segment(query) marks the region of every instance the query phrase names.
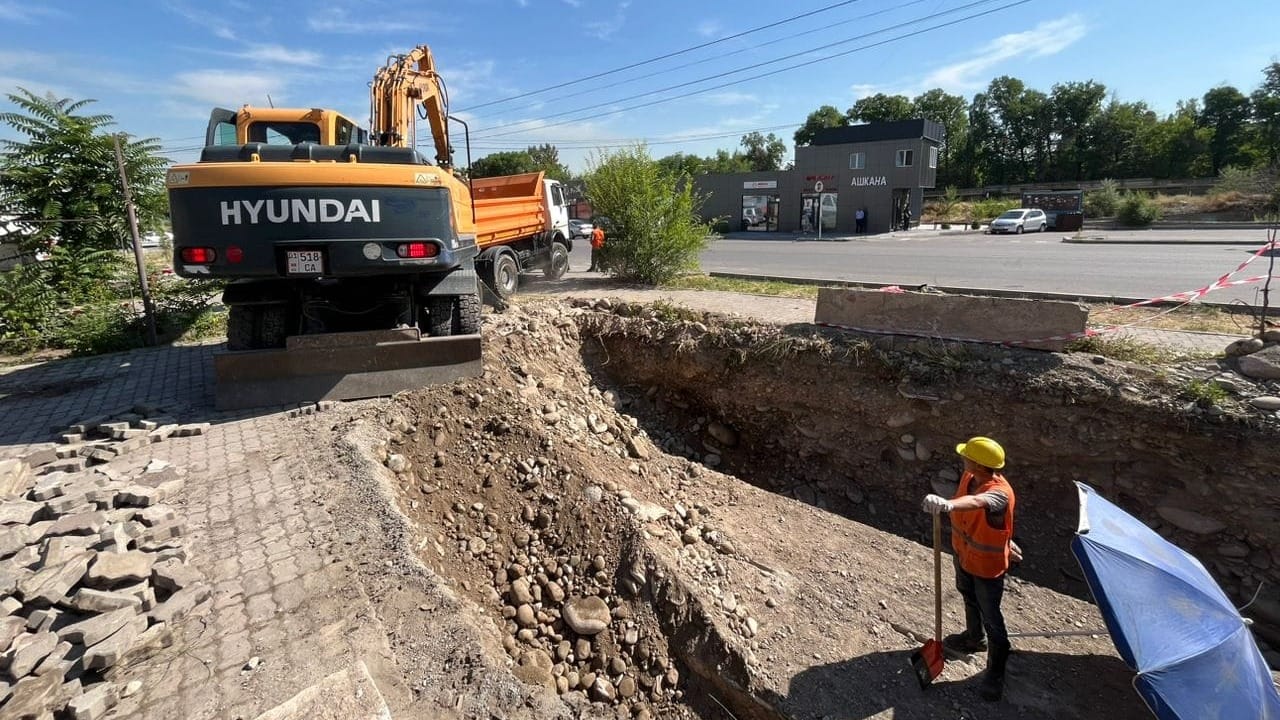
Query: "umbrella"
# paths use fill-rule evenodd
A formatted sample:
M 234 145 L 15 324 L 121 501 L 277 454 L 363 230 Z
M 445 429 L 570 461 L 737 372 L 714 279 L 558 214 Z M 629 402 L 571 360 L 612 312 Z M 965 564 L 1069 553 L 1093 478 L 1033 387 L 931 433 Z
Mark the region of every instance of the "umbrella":
M 1280 699 L 1267 666 L 1242 616 L 1199 561 L 1102 497 L 1088 486 L 1079 482 L 1080 522 L 1072 546 L 1120 657 L 1136 671 L 1135 688 L 1154 715 L 1161 720 L 1280 720 Z

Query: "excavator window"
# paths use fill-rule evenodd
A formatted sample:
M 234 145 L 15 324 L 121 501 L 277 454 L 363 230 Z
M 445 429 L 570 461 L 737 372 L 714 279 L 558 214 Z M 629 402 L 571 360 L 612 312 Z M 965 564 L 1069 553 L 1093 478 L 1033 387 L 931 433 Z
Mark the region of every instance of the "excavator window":
M 248 141 L 273 145 L 294 145 L 304 142 L 320 143 L 320 127 L 314 123 L 304 122 L 254 122 L 249 125 L 248 132 Z

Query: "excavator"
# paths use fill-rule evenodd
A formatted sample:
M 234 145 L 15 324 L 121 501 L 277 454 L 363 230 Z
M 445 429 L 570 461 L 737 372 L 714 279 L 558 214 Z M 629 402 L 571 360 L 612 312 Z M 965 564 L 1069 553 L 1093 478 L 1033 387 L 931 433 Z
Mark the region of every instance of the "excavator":
M 559 223 L 563 193 L 540 173 L 486 180 L 479 209 L 470 184 L 455 173 L 448 123 L 466 124 L 449 115 L 447 88 L 426 45 L 388 59 L 371 82 L 370 126 L 367 131 L 337 111 L 317 108 L 288 109 L 243 106 L 240 110 L 213 109 L 198 162 L 172 166 L 166 176 L 174 238 L 174 268 L 182 278 L 227 278 L 222 300 L 228 310 L 227 349 L 214 354 L 216 406 L 225 409 L 377 396 L 481 373 L 481 299 L 477 263 L 517 273 L 527 265 L 540 263 L 553 278 L 567 269 L 569 234 Z M 435 149 L 434 163 L 417 152 L 416 119 L 426 119 Z M 477 211 L 502 220 L 477 240 Z

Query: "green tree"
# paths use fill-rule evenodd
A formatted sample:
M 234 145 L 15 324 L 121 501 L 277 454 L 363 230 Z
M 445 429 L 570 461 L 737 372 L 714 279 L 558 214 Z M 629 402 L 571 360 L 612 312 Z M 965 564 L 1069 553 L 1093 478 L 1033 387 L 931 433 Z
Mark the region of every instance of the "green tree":
M 740 152 L 730 152 L 723 149 L 718 149 L 714 156 L 708 157 L 705 161 L 706 172 L 722 174 L 745 172 L 753 171 L 753 167 L 745 155 Z
M 530 157 L 535 171 L 543 171 L 548 178 L 566 182 L 570 179 L 570 173 L 567 167 L 560 162 L 557 146 L 549 143 L 530 146 L 525 150 Z
M 596 214 L 607 218 L 604 262 L 617 277 L 652 284 L 666 282 L 685 272 L 697 269 L 700 255 L 709 242 L 710 227 L 699 218 L 698 214 L 704 199 L 695 193 L 692 183 L 684 182 L 684 176 L 668 172 L 650 156 L 643 145 L 602 153 L 591 158 L 586 179 L 586 188 Z
M 846 112 L 846 117 L 850 122 L 857 123 L 885 122 L 911 119 L 916 116 L 915 109 L 910 99 L 903 95 L 887 95 L 880 92 L 858 100 Z
M 939 183 L 954 178 L 956 170 L 952 166 L 959 149 L 965 145 L 969 122 L 967 101 L 963 97 L 950 94 L 939 88 L 935 88 L 918 95 L 913 101 L 916 116 L 936 122 L 944 127 L 944 138 L 940 150 Z
M 533 158 L 527 150 L 496 152 L 475 160 L 469 169 L 470 177 L 475 178 L 491 177 L 527 173 L 539 170 Z
M 1233 86 L 1223 85 L 1208 90 L 1203 97 L 1200 124 L 1213 132 L 1209 146 L 1212 173 L 1216 175 L 1227 165 L 1240 164 L 1249 164 L 1245 159 L 1244 146 L 1251 114 L 1250 99 Z
M 1167 178 L 1201 177 L 1210 174 L 1209 142 L 1212 138 L 1212 132 L 1209 128 L 1199 127 L 1198 120 L 1200 113 L 1198 99 L 1178 101 L 1175 111 L 1152 126 L 1144 142 L 1149 150 L 1151 158 L 1151 172 L 1154 177 Z
M 79 112 L 94 101 L 40 96 L 19 87 L 16 93 L 6 94 L 17 110 L 0 114 L 0 122 L 16 131 L 21 138 L 0 140 L 0 212 L 25 222 L 34 231 L 24 236 L 24 250 L 32 251 L 57 245 L 74 254 L 122 248 L 129 234 L 112 135 L 107 130 L 116 123 L 107 114 L 85 115 Z M 168 211 L 163 175 L 168 162 L 160 155 L 157 139 L 123 139 L 121 143 L 128 177 L 142 227 L 158 224 Z
M 1271 165 L 1280 164 L 1280 62 L 1273 62 L 1263 70 L 1264 80 L 1250 96 L 1254 123 L 1257 131 L 1257 141 L 1260 153 L 1267 163 Z
M 796 146 L 809 145 L 813 140 L 818 131 L 829 128 L 840 127 L 848 124 L 846 116 L 835 107 L 830 105 L 824 105 L 808 115 L 804 124 L 794 133 L 794 141 Z
M 1050 96 L 1053 130 L 1057 137 L 1057 155 L 1055 179 L 1084 180 L 1086 154 L 1086 140 L 1088 128 L 1101 112 L 1106 93 L 1105 86 L 1091 80 L 1084 82 L 1068 82 L 1053 85 Z
M 695 154 L 675 153 L 656 160 L 663 171 L 675 175 L 683 174 L 691 178 L 707 172 L 707 161 Z
M 783 160 L 787 149 L 785 143 L 772 132 L 765 136 L 757 132 L 752 132 L 742 137 L 740 144 L 744 149 L 744 155 L 752 171 L 773 171 L 781 169 Z

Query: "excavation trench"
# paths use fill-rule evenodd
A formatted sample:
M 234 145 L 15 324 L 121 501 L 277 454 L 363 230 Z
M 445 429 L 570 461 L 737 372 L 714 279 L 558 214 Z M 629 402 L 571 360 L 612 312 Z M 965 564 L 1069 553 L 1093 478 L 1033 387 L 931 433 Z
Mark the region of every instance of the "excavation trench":
M 1259 607 L 1274 608 L 1274 499 L 1265 486 L 1278 458 L 1274 429 L 1226 417 L 1190 418 L 1154 389 L 1157 380 L 1129 370 L 1053 354 L 867 340 L 689 316 L 669 308 L 565 306 L 554 303 L 497 314 L 487 321 L 485 377 L 407 394 L 398 401 L 404 415 L 377 453 L 398 479 L 399 503 L 417 531 L 418 556 L 472 603 L 490 654 L 530 686 L 558 695 L 570 715 L 763 719 L 892 708 L 909 643 L 881 634 L 888 621 L 912 613 L 889 603 L 931 592 L 924 565 L 899 574 L 902 564 L 927 558 L 919 500 L 927 492 L 948 492 L 956 480 L 953 444 L 974 433 L 996 436 L 1010 449 L 1010 477 L 1019 493 L 1019 540 L 1028 556 L 1011 590 L 1020 608 L 1046 597 L 1053 607 L 1027 609 L 1033 622 L 1084 621 L 1087 591 L 1067 550 L 1077 515 L 1073 480 L 1088 482 L 1203 559 L 1233 597 L 1249 595 L 1266 580 Z M 1080 678 L 1115 672 L 1115 658 L 1091 659 L 1108 647 L 1104 639 L 1065 655 L 1044 655 L 1045 667 L 1072 667 Z M 829 628 L 804 626 L 826 617 L 853 620 L 841 633 L 868 632 L 869 642 L 842 640 Z M 1096 697 L 1099 711 L 1133 698 L 1124 682 Z M 812 549 L 827 531 L 846 548 L 835 563 Z M 1024 707 L 996 717 L 1077 717 L 1055 708 L 1041 713 Z M 920 717 L 960 704 L 940 690 Z M 868 683 L 849 701 L 830 688 L 851 681 Z M 1277 626 L 1263 613 L 1255 627 L 1265 639 Z M 832 583 L 829 603 L 818 581 Z

